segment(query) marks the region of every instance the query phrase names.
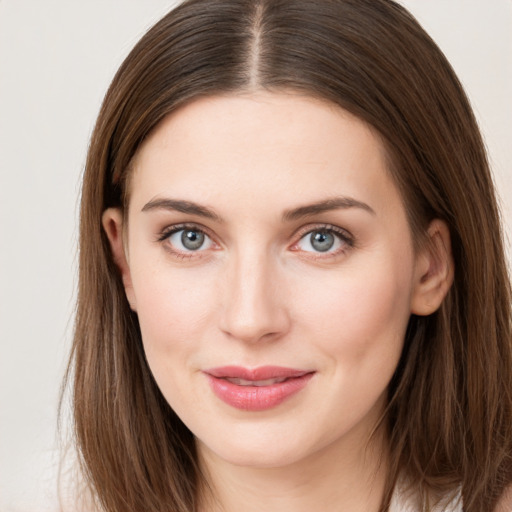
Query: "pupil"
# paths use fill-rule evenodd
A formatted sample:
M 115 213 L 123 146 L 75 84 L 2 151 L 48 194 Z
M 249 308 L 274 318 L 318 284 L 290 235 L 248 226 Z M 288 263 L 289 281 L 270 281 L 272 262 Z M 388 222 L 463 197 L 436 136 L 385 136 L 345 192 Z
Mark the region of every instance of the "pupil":
M 332 248 L 334 244 L 334 237 L 331 233 L 325 232 L 316 232 L 311 235 L 311 244 L 315 250 L 321 252 L 325 252 Z
M 199 232 L 193 231 L 183 231 L 181 238 L 182 243 L 184 247 L 190 250 L 197 250 L 203 245 L 204 241 L 204 234 Z

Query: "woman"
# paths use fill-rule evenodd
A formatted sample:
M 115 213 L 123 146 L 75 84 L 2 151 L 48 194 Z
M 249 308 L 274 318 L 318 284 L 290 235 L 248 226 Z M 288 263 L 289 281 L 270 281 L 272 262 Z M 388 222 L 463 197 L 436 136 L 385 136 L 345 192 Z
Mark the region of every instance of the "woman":
M 463 90 L 439 49 L 405 10 L 390 0 L 264 1 L 244 0 L 192 0 L 176 8 L 146 34 L 121 66 L 107 94 L 92 138 L 82 190 L 80 276 L 76 330 L 72 357 L 76 435 L 84 473 L 99 506 L 107 510 L 225 511 L 238 510 L 453 510 L 484 511 L 512 509 L 505 492 L 512 479 L 512 372 L 510 288 L 495 197 L 482 140 Z

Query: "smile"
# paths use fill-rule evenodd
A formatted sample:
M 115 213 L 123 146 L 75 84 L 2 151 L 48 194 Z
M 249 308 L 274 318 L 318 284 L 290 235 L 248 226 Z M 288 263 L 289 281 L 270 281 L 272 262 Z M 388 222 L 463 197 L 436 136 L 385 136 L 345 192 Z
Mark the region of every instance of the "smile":
M 248 380 L 237 378 L 226 378 L 225 380 L 233 384 L 240 386 L 254 386 L 258 387 L 269 386 L 273 384 L 277 384 L 285 381 L 287 378 L 281 378 L 269 379 L 257 381 Z
M 209 369 L 204 372 L 208 379 L 211 388 L 214 394 L 225 403 L 237 409 L 248 411 L 262 411 L 276 407 L 286 400 L 305 388 L 315 372 L 281 367 L 267 366 L 250 370 L 242 367 L 230 366 Z

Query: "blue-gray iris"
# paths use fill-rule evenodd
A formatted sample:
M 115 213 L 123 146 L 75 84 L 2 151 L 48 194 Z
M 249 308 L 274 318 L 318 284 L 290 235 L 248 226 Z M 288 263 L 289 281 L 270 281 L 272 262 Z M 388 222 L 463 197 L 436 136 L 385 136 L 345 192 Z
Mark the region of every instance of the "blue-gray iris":
M 334 235 L 331 233 L 323 231 L 317 232 L 312 232 L 310 239 L 311 244 L 314 249 L 320 252 L 325 252 L 332 248 L 334 244 L 335 240 Z
M 181 236 L 181 241 L 183 246 L 189 250 L 197 250 L 203 245 L 205 236 L 204 234 L 198 231 L 188 230 L 184 230 Z

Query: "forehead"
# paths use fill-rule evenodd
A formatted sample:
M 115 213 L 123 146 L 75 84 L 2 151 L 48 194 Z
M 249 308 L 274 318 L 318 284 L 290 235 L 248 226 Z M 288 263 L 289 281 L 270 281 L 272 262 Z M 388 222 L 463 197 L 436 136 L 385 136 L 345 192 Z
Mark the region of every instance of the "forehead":
M 208 97 L 194 101 L 165 118 L 140 148 L 133 162 L 130 195 L 136 208 L 159 194 L 174 196 L 178 193 L 181 198 L 223 205 L 245 197 L 247 207 L 262 201 L 269 207 L 283 208 L 292 207 L 298 202 L 313 202 L 326 197 L 341 194 L 371 201 L 379 208 L 388 206 L 391 198 L 401 204 L 398 192 L 387 170 L 385 148 L 377 133 L 362 121 L 334 104 L 296 94 L 262 93 Z

